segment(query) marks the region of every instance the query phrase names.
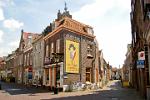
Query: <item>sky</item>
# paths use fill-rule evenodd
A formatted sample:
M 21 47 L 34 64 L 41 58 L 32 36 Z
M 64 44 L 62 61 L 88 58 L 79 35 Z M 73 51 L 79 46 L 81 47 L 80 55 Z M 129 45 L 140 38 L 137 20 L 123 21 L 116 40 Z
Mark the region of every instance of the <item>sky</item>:
M 85 24 L 92 26 L 94 30 L 94 34 L 99 44 L 99 49 L 103 51 L 103 53 L 104 57 L 107 62 L 114 67 L 118 67 L 123 65 L 125 59 L 125 55 L 127 51 L 127 44 L 131 43 L 131 36 L 130 13 L 130 0 L 0 0 L 0 56 L 6 56 L 16 49 L 19 45 L 19 43 L 21 35 L 21 31 L 22 29 L 26 32 L 41 33 L 45 27 L 51 23 L 57 16 L 58 9 L 59 10 L 64 11 L 64 2 L 68 3 L 67 4 L 68 9 L 75 20 L 79 21 Z

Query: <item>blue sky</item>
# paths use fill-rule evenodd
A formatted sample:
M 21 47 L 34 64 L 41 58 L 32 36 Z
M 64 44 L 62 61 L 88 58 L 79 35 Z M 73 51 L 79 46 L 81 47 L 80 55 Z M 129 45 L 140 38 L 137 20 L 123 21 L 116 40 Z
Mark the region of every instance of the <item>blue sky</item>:
M 114 66 L 119 67 L 117 66 L 122 65 L 125 58 L 125 54 L 127 50 L 127 44 L 132 42 L 131 41 L 131 37 L 130 18 L 130 0 L 4 0 L 0 0 L 0 56 L 5 56 L 10 53 L 18 47 L 21 34 L 21 29 L 25 29 L 23 30 L 29 32 L 41 33 L 46 26 L 56 18 L 57 11 L 60 9 L 62 12 L 64 8 L 64 2 L 66 1 L 67 3 L 68 9 L 73 16 L 73 19 L 77 20 L 86 24 L 90 25 L 94 28 L 95 34 L 96 37 L 99 43 L 99 48 L 103 50 L 104 56 L 107 62 L 108 62 Z

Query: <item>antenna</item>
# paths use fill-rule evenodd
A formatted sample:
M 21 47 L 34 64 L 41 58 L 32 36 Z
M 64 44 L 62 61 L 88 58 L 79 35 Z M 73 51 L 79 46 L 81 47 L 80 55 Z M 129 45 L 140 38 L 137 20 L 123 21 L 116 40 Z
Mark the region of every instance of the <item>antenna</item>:
M 64 10 L 67 11 L 67 5 L 65 1 L 65 6 Z

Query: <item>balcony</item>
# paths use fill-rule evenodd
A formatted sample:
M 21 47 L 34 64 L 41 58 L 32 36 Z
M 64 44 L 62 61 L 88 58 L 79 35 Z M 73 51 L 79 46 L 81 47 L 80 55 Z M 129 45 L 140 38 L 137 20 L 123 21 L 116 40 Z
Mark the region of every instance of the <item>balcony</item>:
M 59 59 L 58 62 L 63 62 L 64 60 L 63 53 L 53 53 L 52 55 L 54 56 L 50 57 L 45 57 L 44 61 L 44 65 L 55 64 L 55 59 L 58 58 Z

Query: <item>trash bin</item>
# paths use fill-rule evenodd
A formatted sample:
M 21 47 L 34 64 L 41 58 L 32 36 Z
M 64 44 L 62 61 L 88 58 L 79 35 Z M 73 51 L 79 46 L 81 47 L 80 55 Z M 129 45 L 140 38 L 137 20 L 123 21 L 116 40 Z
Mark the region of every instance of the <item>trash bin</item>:
M 54 94 L 58 94 L 58 88 L 56 86 L 54 89 Z

